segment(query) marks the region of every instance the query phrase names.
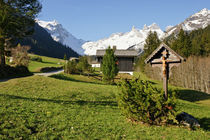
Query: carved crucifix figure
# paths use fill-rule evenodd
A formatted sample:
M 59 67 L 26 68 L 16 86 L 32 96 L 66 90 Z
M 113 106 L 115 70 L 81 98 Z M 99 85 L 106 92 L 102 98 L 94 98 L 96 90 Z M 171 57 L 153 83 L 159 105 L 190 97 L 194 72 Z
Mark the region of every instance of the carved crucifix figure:
M 161 67 L 162 69 L 163 87 L 163 88 L 165 92 L 165 98 L 167 101 L 168 95 L 168 83 L 169 73 L 169 69 L 174 66 L 178 66 L 183 60 L 184 62 L 184 58 L 183 58 L 174 51 L 169 47 L 166 44 L 162 43 L 161 44 L 157 49 L 152 52 L 152 54 L 145 59 L 145 63 L 149 63 L 153 66 L 151 67 Z

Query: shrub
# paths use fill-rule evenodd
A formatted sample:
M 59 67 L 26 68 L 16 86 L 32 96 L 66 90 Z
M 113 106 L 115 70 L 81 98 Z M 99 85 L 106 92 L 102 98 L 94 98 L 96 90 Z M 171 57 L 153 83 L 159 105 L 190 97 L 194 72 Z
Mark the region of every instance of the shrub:
M 78 62 L 76 67 L 79 72 L 82 73 L 87 72 L 91 72 L 91 68 L 92 68 L 90 64 L 88 62 L 87 57 L 84 56 L 79 58 L 79 62 Z
M 176 103 L 175 96 L 174 92 L 169 94 L 169 96 L 168 100 L 165 100 L 163 91 L 159 90 L 153 86 L 151 82 L 138 79 L 133 79 L 135 80 L 127 81 L 129 80 L 124 80 L 119 83 L 119 87 L 121 91 L 117 97 L 118 101 L 119 108 L 121 109 L 123 114 L 129 119 L 133 121 L 139 121 L 150 124 L 155 124 L 157 125 L 167 123 L 171 123 L 176 122 L 175 116 L 176 114 L 176 109 L 175 111 Z
M 31 74 L 26 66 L 20 66 L 12 67 L 8 65 L 3 66 L 5 67 L 0 67 L 0 78 L 6 78 L 13 77 L 26 76 L 31 75 Z
M 29 60 L 40 62 L 42 62 L 42 58 L 38 56 L 33 56 L 29 58 L 31 59 Z
M 64 73 L 71 74 L 78 73 L 78 71 L 76 67 L 77 63 L 77 62 L 73 60 L 74 61 L 68 61 L 64 66 Z
M 27 51 L 31 48 L 28 46 L 21 46 L 19 43 L 17 47 L 12 49 L 11 54 L 12 52 L 13 62 L 15 65 L 16 66 L 26 66 L 26 67 L 28 66 L 30 57 L 29 58 L 28 53 Z
M 64 72 L 68 74 L 74 74 L 78 73 L 83 74 L 86 72 L 88 72 L 88 74 L 89 76 L 89 73 L 93 73 L 94 71 L 94 70 L 89 63 L 88 64 L 87 57 L 86 56 L 80 57 L 78 63 L 77 60 L 71 60 L 67 62 L 66 63 L 64 66 Z

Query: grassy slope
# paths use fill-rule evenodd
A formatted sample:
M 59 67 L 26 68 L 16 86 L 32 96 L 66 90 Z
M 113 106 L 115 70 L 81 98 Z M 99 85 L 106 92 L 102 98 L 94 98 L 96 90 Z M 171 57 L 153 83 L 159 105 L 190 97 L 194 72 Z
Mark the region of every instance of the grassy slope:
M 179 100 L 179 105 L 180 111 L 184 111 L 189 113 L 196 117 L 201 122 L 201 129 L 194 131 L 179 127 L 172 126 L 168 127 L 164 126 L 149 126 L 138 124 L 133 124 L 127 121 L 124 116 L 122 116 L 119 109 L 118 109 L 115 97 L 118 91 L 116 86 L 104 85 L 98 80 L 77 75 L 70 76 L 62 75 L 54 77 L 48 77 L 34 76 L 15 79 L 0 83 L 0 139 L 16 138 L 31 139 L 64 138 L 63 139 L 119 139 L 123 138 L 128 139 L 204 139 L 210 139 L 210 104 L 202 104 L 202 102 L 210 102 L 210 97 L 204 94 L 208 100 L 189 100 L 192 98 L 185 98 L 189 96 L 183 96 L 187 101 Z M 190 93 L 188 94 L 193 94 L 194 91 Z M 201 104 L 196 104 L 198 102 Z
M 29 67 L 29 71 L 32 72 L 39 72 L 39 69 L 45 67 L 59 67 L 63 65 L 64 61 L 65 60 L 54 58 L 43 56 L 38 56 L 41 57 L 43 62 L 31 61 L 30 60 Z M 37 56 L 39 55 L 34 55 L 30 54 L 30 56 Z

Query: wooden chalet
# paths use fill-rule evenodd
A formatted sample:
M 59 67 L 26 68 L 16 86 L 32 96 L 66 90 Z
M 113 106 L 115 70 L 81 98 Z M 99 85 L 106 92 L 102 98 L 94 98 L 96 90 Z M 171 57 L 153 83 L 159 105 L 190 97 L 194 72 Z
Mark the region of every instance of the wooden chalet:
M 133 71 L 134 69 L 134 65 L 133 67 L 135 57 L 139 56 L 138 55 L 138 52 L 134 50 L 115 50 L 114 56 L 115 55 L 117 57 L 117 61 L 119 70 L 119 72 L 126 72 L 124 73 L 128 72 L 129 73 Z M 98 50 L 96 51 L 96 55 L 98 62 L 100 62 L 101 64 L 104 55 L 105 55 L 106 50 Z

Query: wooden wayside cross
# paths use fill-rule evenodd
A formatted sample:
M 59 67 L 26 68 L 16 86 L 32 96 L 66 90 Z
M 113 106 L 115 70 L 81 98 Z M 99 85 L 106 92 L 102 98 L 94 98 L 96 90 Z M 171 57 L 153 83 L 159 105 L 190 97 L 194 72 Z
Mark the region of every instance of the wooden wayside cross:
M 170 69 L 174 66 L 178 66 L 183 60 L 184 62 L 184 58 L 183 58 L 170 48 L 165 44 L 163 43 L 145 60 L 145 63 L 149 63 L 153 66 L 151 67 L 162 67 L 162 73 L 163 83 L 163 87 L 165 94 L 165 98 L 167 101 L 168 97 L 168 85 L 169 73 Z

